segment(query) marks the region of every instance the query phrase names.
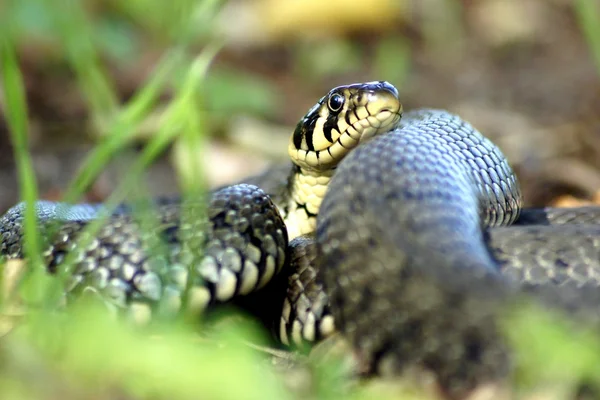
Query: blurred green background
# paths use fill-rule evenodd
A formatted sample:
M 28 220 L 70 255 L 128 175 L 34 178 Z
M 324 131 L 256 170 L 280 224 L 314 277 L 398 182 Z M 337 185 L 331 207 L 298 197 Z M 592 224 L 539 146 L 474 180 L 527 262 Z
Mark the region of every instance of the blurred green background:
M 517 171 L 528 205 L 568 204 L 571 196 L 579 200 L 597 200 L 600 181 L 600 4 L 593 0 L 328 0 L 228 0 L 128 0 L 4 0 L 0 5 L 0 39 L 3 47 L 0 128 L 0 214 L 21 199 L 25 184 L 37 184 L 39 198 L 105 202 L 118 187 L 128 189 L 126 177 L 151 194 L 167 194 L 236 182 L 286 157 L 287 139 L 297 121 L 322 95 L 335 85 L 370 80 L 387 80 L 398 87 L 405 109 L 438 106 L 458 113 L 499 144 Z M 177 328 L 158 342 L 119 330 L 99 317 L 56 322 L 54 314 L 45 314 L 26 325 L 23 336 L 0 341 L 0 398 L 224 398 L 337 398 L 348 389 L 333 368 L 314 367 L 285 385 L 264 369 L 256 370 L 256 359 L 234 339 L 226 354 L 194 346 L 177 336 L 189 328 Z M 11 332 L 22 313 L 3 312 L 0 333 Z M 13 148 L 30 153 L 33 176 Z M 596 357 L 573 370 L 592 370 Z M 26 104 L 18 103 L 20 75 Z M 90 350 L 80 354 L 59 352 L 63 349 Z M 58 367 L 49 361 L 58 354 L 62 357 Z M 113 200 L 133 195 L 126 190 Z M 390 395 L 389 389 L 373 393 Z

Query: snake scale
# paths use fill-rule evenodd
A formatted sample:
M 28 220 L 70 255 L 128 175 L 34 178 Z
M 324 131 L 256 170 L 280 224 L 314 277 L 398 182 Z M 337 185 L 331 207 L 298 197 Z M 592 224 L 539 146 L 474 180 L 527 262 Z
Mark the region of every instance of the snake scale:
M 44 253 L 50 273 L 58 272 L 67 253 L 75 251 L 74 263 L 68 265 L 66 295 L 69 300 L 90 287 L 101 293 L 107 302 L 138 320 L 146 320 L 156 313 L 172 313 L 184 309 L 200 313 L 216 304 L 233 301 L 261 315 L 285 344 L 316 342 L 338 330 L 352 343 L 366 373 L 397 374 L 414 365 L 433 372 L 444 391 L 452 396 L 462 395 L 480 384 L 506 377 L 511 369 L 511 354 L 497 324 L 505 308 L 524 298 L 576 316 L 581 314 L 592 324 L 600 320 L 597 304 L 600 300 L 600 213 L 595 207 L 570 209 L 521 209 L 522 201 L 517 179 L 499 148 L 461 118 L 444 110 L 417 110 L 403 113 L 397 89 L 382 81 L 339 86 L 330 91 L 301 119 L 290 138 L 288 152 L 294 163 L 276 166 L 239 184 L 214 190 L 204 199 L 158 199 L 152 204 L 155 223 L 146 226 L 129 204 L 115 209 L 85 247 L 76 247 L 76 240 L 87 225 L 103 211 L 103 205 L 64 205 L 43 201 L 36 204 L 40 228 L 45 233 L 58 221 L 58 230 L 44 236 L 48 243 Z M 1 253 L 7 258 L 24 258 L 22 243 L 23 203 L 12 208 L 0 220 Z

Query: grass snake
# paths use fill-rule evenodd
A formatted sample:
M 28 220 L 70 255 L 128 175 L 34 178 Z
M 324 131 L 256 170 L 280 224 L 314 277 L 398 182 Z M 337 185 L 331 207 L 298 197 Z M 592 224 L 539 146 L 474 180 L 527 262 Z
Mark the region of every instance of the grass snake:
M 468 123 L 448 111 L 427 109 L 403 112 L 397 90 L 387 82 L 370 82 L 336 87 L 319 100 L 299 122 L 291 136 L 288 151 L 293 163 L 274 167 L 239 184 L 211 191 L 205 199 L 158 199 L 153 202 L 154 223 L 147 227 L 129 204 L 116 209 L 84 249 L 75 246 L 75 239 L 103 208 L 93 204 L 68 205 L 41 201 L 35 206 L 43 233 L 58 220 L 59 228 L 48 238 L 44 254 L 50 273 L 67 267 L 67 299 L 91 287 L 102 294 L 108 303 L 138 319 L 146 319 L 156 313 L 185 310 L 200 313 L 218 303 L 233 301 L 255 312 L 275 327 L 276 335 L 286 344 L 316 342 L 338 330 L 352 343 L 366 372 L 397 374 L 414 365 L 433 371 L 442 387 L 451 395 L 468 391 L 478 384 L 508 375 L 512 361 L 497 322 L 506 306 L 523 297 L 576 316 L 580 311 L 588 321 L 599 321 L 600 249 L 600 214 L 596 208 L 558 209 L 523 209 L 517 179 L 501 151 Z M 1 254 L 8 258 L 23 258 L 23 204 L 18 204 L 0 219 Z M 69 252 L 76 251 L 75 262 L 63 267 L 62 261 Z

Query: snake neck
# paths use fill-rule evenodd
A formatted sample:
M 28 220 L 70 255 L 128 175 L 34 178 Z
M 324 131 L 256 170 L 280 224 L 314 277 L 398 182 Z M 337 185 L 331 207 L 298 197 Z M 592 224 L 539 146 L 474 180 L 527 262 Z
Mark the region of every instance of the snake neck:
M 310 233 L 314 231 L 316 227 L 316 220 L 319 209 L 322 202 L 329 182 L 335 170 L 331 169 L 326 171 L 314 171 L 294 165 L 288 180 L 288 193 L 287 200 L 282 206 L 282 212 L 288 232 L 288 236 L 290 240 L 302 235 Z

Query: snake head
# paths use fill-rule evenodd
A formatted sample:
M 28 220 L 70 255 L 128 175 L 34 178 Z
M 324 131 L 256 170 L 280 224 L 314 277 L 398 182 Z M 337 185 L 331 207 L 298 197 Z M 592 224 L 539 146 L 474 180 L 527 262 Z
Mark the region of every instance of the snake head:
M 348 152 L 360 143 L 382 133 L 395 129 L 399 124 L 402 113 L 402 107 L 397 89 L 389 83 L 384 81 L 365 82 L 335 87 L 317 102 L 299 122 L 290 138 L 288 152 L 294 163 L 302 168 L 311 170 L 322 171 L 335 168 Z

